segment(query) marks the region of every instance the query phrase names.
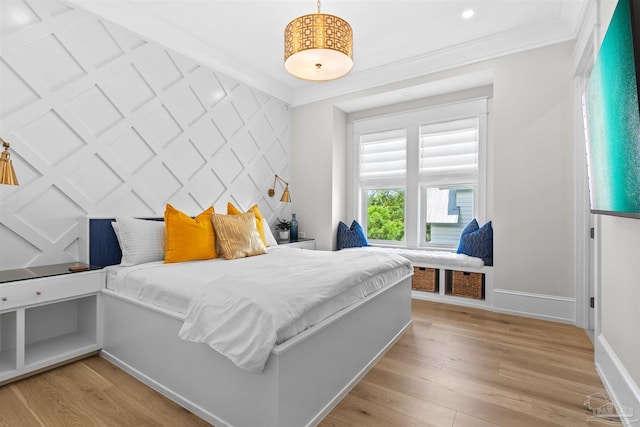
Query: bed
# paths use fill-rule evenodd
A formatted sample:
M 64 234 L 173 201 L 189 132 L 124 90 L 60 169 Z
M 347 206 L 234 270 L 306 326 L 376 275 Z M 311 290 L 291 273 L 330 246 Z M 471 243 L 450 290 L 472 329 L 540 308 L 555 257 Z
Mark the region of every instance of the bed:
M 217 426 L 308 426 L 317 425 L 398 339 L 411 324 L 411 293 L 410 272 L 405 272 L 384 286 L 371 291 L 365 298 L 353 303 L 296 334 L 277 343 L 270 351 L 263 369 L 259 373 L 240 368 L 228 358 L 213 350 L 207 344 L 182 340 L 179 335 L 186 317 L 184 303 L 165 304 L 140 300 L 135 291 L 127 293 L 108 284 L 101 297 L 104 323 L 102 356 L 192 412 Z M 82 228 L 82 237 L 86 248 L 85 261 L 93 265 L 108 266 L 120 263 L 119 247 L 109 218 L 88 218 Z M 291 252 L 293 257 L 303 249 L 282 248 L 279 252 Z M 118 267 L 111 267 L 107 275 L 118 276 Z

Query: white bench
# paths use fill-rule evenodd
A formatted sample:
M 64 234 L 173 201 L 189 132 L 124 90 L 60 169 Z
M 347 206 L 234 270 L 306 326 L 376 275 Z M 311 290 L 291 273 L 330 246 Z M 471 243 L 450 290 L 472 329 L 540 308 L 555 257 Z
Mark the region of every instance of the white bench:
M 439 287 L 437 292 L 429 292 L 414 290 L 412 295 L 416 298 L 434 300 L 466 305 L 492 306 L 493 276 L 493 267 L 484 265 L 482 259 L 452 252 L 441 251 L 370 246 L 368 250 L 385 252 L 397 254 L 408 259 L 415 268 L 424 268 L 437 269 Z M 447 274 L 451 275 L 453 271 L 468 273 L 479 273 L 484 275 L 484 299 L 465 298 L 451 294 L 451 289 L 446 289 L 447 280 Z

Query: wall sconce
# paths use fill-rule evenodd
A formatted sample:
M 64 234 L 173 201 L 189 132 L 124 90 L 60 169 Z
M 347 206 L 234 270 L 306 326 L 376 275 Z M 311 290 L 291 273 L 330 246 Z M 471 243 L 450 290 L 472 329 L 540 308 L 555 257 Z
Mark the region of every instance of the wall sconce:
M 285 189 L 280 200 L 282 202 L 291 202 L 290 192 L 289 191 L 288 186 L 289 184 L 276 174 L 274 180 L 274 182 L 273 187 L 268 190 L 268 196 L 272 198 L 275 194 L 275 190 L 276 182 L 279 181 L 285 185 Z
M 9 143 L 0 138 L 2 142 L 4 149 L 0 155 L 0 184 L 15 185 L 19 185 L 12 163 L 10 159 L 10 154 L 8 150 L 10 146 Z

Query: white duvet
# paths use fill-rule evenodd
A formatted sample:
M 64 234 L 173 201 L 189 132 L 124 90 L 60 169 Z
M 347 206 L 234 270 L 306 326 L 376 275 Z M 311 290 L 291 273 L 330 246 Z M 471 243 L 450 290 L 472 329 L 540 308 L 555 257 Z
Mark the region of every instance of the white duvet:
M 138 297 L 151 296 L 155 304 L 163 305 L 165 292 L 158 289 L 182 287 L 189 301 L 179 335 L 182 339 L 205 343 L 243 369 L 254 372 L 261 372 L 274 346 L 294 336 L 324 319 L 387 285 L 394 283 L 412 273 L 411 264 L 401 256 L 357 250 L 333 252 L 278 248 L 265 255 L 229 261 L 215 260 L 173 264 L 150 263 L 144 266 L 131 267 L 116 272 L 121 283 L 117 284 L 121 291 L 126 290 L 128 281 L 132 281 Z

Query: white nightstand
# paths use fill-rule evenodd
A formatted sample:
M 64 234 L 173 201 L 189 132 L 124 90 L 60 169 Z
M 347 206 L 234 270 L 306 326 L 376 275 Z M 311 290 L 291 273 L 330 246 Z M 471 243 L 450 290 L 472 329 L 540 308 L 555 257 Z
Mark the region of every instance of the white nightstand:
M 102 345 L 102 337 L 100 292 L 104 285 L 104 271 L 99 269 L 91 269 L 79 272 L 69 272 L 70 267 L 80 265 L 76 263 L 69 263 L 12 270 L 0 271 L 0 384 L 89 353 L 99 350 Z
M 300 238 L 296 241 L 290 241 L 278 242 L 279 245 L 283 245 L 298 248 L 304 249 L 315 250 L 316 246 L 315 239 L 309 238 Z

